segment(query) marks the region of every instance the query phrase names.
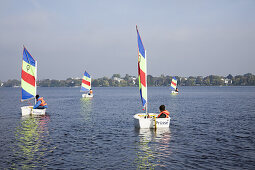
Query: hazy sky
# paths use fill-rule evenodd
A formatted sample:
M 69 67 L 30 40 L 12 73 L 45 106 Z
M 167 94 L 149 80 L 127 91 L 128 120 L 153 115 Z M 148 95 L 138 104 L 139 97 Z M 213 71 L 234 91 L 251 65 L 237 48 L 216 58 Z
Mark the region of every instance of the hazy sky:
M 110 77 L 113 73 L 119 73 L 123 76 L 128 74 L 137 76 L 137 37 L 135 27 L 137 23 L 146 51 L 148 63 L 147 67 L 148 73 L 154 76 L 164 75 L 196 76 L 200 75 L 204 76 L 212 74 L 226 76 L 230 73 L 233 75 L 249 73 L 255 73 L 255 1 L 250 0 L 131 0 L 68 0 L 0 0 L 0 80 L 20 79 L 23 45 L 25 45 L 28 50 L 38 62 L 38 79 L 65 79 L 69 77 L 81 77 L 85 69 L 95 78 L 106 76 Z

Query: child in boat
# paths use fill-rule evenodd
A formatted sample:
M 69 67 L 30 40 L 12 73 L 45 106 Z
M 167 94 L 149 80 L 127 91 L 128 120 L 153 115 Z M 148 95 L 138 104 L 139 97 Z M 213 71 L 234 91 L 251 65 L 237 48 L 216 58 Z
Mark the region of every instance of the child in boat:
M 47 104 L 44 100 L 43 97 L 40 97 L 39 99 L 39 95 L 36 95 L 36 98 L 37 102 L 34 106 L 33 109 L 43 109 L 48 108 Z
M 178 92 L 178 88 L 176 88 L 175 92 Z
M 88 95 L 92 95 L 93 93 L 92 89 L 91 88 L 88 94 Z
M 157 118 L 168 118 L 170 113 L 165 109 L 165 105 L 162 105 L 159 107 L 160 113 Z

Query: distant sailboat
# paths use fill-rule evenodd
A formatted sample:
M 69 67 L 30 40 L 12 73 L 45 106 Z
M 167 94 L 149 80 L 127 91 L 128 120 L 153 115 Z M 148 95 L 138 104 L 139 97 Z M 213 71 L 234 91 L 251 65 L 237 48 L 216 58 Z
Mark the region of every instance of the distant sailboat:
M 136 26 L 138 41 L 138 73 L 139 83 L 139 87 L 141 98 L 143 109 L 144 111 L 145 109 L 145 113 L 139 113 L 134 115 L 134 117 L 135 127 L 140 128 L 156 128 L 169 127 L 170 123 L 170 117 L 168 118 L 155 118 L 159 115 L 155 113 L 148 113 L 147 110 L 148 103 L 147 96 L 147 61 L 146 52 L 143 45 L 137 26 Z
M 177 85 L 177 80 L 174 76 L 172 79 L 171 86 L 172 91 L 170 92 L 173 94 L 178 94 Z
M 81 87 L 81 90 L 79 91 L 84 92 L 86 93 L 82 94 L 82 97 L 85 98 L 92 98 L 93 96 L 94 95 L 89 93 L 91 92 L 89 92 L 91 89 L 91 76 L 85 71 L 84 75 L 83 76 Z
M 22 70 L 21 79 L 22 97 L 21 101 L 27 101 L 32 99 L 35 98 L 36 95 L 37 87 L 36 83 L 37 75 L 37 62 L 31 55 L 24 46 L 23 53 Z M 33 114 L 36 115 L 44 115 L 46 111 L 46 109 L 33 109 L 33 106 L 23 106 L 22 108 L 21 106 L 22 116 L 27 115 Z M 36 99 L 35 99 L 35 103 L 36 103 Z

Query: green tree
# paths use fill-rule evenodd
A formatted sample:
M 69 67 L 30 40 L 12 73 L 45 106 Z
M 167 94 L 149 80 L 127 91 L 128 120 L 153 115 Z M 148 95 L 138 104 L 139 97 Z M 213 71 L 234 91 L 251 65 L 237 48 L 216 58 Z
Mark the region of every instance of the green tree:
M 227 77 L 227 78 L 232 80 L 233 78 L 233 77 L 230 73 Z
M 224 85 L 223 77 L 218 76 L 214 75 L 211 75 L 209 76 L 210 80 L 210 84 L 214 86 L 220 85 Z
M 50 86 L 53 87 L 59 87 L 60 86 L 59 81 L 60 80 L 51 80 L 50 82 Z
M 2 85 L 5 87 L 9 87 L 20 86 L 21 82 L 19 80 L 13 79 L 11 80 L 9 80 Z
M 68 78 L 66 81 L 66 86 L 69 87 L 74 87 L 75 85 L 75 83 L 73 79 L 72 78 Z
M 40 80 L 38 84 L 39 86 L 44 87 L 51 87 L 51 81 L 48 79 L 43 79 L 45 80 Z
M 113 74 L 112 78 L 117 77 L 117 78 L 121 78 L 120 74 Z
M 153 86 L 154 85 L 153 76 L 151 75 L 147 75 L 147 85 L 149 86 Z
M 127 73 L 124 78 L 125 81 L 129 81 L 130 79 L 130 77 Z
M 166 86 L 170 86 L 172 79 L 173 78 L 169 76 L 165 76 L 163 81 L 163 85 Z M 178 84 L 178 81 L 177 82 Z
M 196 84 L 202 85 L 203 84 L 203 80 L 202 76 L 197 76 L 196 79 Z
M 180 83 L 178 84 L 183 85 L 185 86 L 186 84 L 186 79 L 187 78 L 183 77 L 182 78 L 181 77 L 179 81 Z
M 60 80 L 59 83 L 60 88 L 61 87 L 65 87 L 66 85 L 66 84 L 65 80 Z
M 246 82 L 247 84 L 245 85 L 255 85 L 255 75 L 250 74 L 252 73 L 246 73 L 248 74 L 244 74 L 245 79 L 246 77 Z
M 208 75 L 207 78 L 206 76 L 203 80 L 204 83 L 203 84 L 207 86 L 208 86 L 212 85 L 210 83 L 210 79 Z
M 82 79 L 74 79 L 73 82 L 74 82 L 74 86 L 80 86 L 82 82 Z
M 102 86 L 107 87 L 109 87 L 109 82 L 107 80 L 103 80 L 103 82 Z
M 95 87 L 99 87 L 99 85 L 100 85 L 98 80 L 96 79 L 92 81 L 92 86 Z
M 125 80 L 121 80 L 120 82 L 120 86 L 123 87 L 127 86 L 127 81 Z
M 193 77 L 189 77 L 185 83 L 186 86 L 194 86 L 195 84 L 195 78 Z

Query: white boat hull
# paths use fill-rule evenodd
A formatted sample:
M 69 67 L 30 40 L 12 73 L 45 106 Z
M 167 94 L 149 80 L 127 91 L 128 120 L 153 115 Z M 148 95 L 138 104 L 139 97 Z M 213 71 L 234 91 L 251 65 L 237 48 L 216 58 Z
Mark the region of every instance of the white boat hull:
M 45 109 L 33 109 L 33 106 L 25 106 L 21 107 L 22 116 L 33 115 L 45 115 L 46 111 L 46 107 Z
M 82 94 L 82 97 L 85 98 L 93 98 L 93 94 L 88 95 L 90 94 Z
M 150 117 L 148 119 L 147 114 L 143 113 L 139 113 L 135 115 L 134 114 L 134 119 L 135 127 L 138 128 L 168 128 L 170 124 L 170 117 L 168 118 L 154 118 L 158 116 L 158 114 L 153 113 L 149 113 Z
M 171 91 L 172 94 L 177 94 L 179 93 L 175 91 Z

